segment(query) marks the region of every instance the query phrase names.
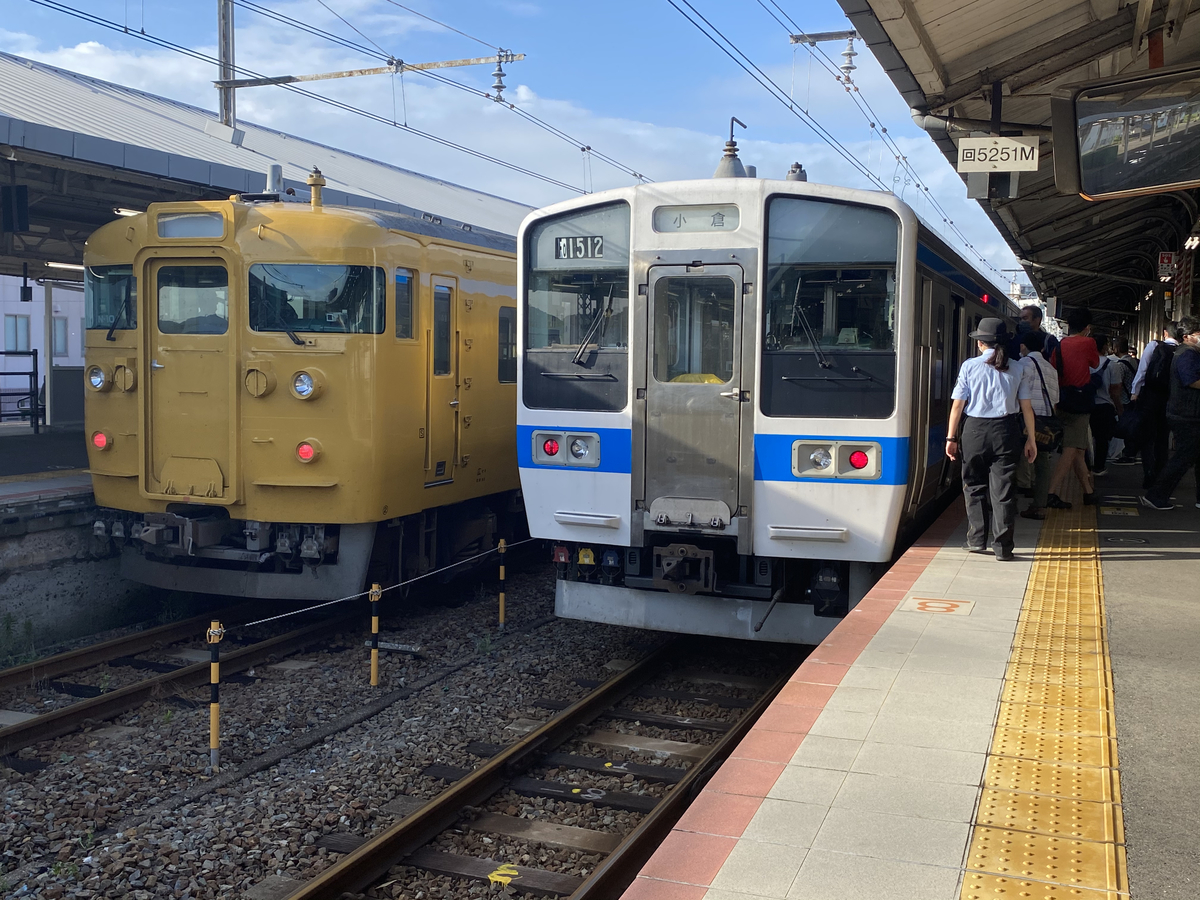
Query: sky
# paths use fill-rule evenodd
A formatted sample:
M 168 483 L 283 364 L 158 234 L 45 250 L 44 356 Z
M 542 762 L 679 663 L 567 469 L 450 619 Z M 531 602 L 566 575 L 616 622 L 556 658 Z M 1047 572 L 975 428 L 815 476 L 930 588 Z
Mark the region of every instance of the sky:
M 494 55 L 498 46 L 527 56 L 506 66 L 504 98 L 570 136 L 568 141 L 530 123 L 499 103 L 415 73 L 349 78 L 304 85 L 308 89 L 522 166 L 580 190 L 601 190 L 633 183 L 633 176 L 579 149 L 586 145 L 655 181 L 709 177 L 719 160 L 732 115 L 748 125 L 736 133 L 743 162 L 756 165 L 760 176 L 782 178 L 791 162 L 801 161 L 813 182 L 879 189 L 797 116 L 754 81 L 666 0 L 441 0 L 287 0 L 248 0 L 235 8 L 236 64 L 264 75 L 305 74 L 381 65 L 379 55 L 420 62 Z M 857 42 L 853 82 L 930 193 L 916 186 L 839 84 L 803 47 L 792 46 L 772 0 L 690 0 L 691 4 L 814 118 L 854 157 L 995 281 L 1006 285 L 998 270 L 1017 268 L 1014 256 L 935 144 L 913 124 L 906 105 L 864 44 Z M 0 50 L 213 110 L 218 106 L 215 66 L 27 0 L 1 0 Z M 373 122 L 271 86 L 238 91 L 237 117 L 538 207 L 577 195 L 576 191 L 510 171 L 380 122 Z M 215 57 L 217 53 L 216 3 L 207 0 L 67 0 L 61 4 Z M 777 0 L 779 7 L 808 33 L 851 28 L 836 0 Z M 481 91 L 491 92 L 492 64 L 442 70 L 440 74 Z M 352 49 L 264 16 L 252 7 L 273 10 L 371 51 Z M 845 41 L 821 45 L 836 66 Z M 932 194 L 964 237 L 954 233 L 928 198 Z M 418 12 L 454 27 L 453 31 L 418 16 Z

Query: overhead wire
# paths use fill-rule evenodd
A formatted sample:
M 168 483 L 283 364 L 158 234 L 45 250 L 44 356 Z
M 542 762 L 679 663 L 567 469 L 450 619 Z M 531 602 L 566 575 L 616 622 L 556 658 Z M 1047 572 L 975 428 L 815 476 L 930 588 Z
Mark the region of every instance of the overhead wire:
M 290 84 L 278 84 L 274 86 L 364 118 L 387 125 L 507 169 L 577 193 L 587 193 L 581 188 L 552 177 L 406 124 L 400 124 L 386 117 Z M 107 29 L 127 34 L 138 39 L 210 64 L 219 65 L 218 59 L 145 32 L 127 32 L 120 24 L 96 15 L 82 11 L 55 0 L 30 0 L 28 1 Z M 255 78 L 269 77 L 237 65 L 232 68 L 239 74 Z
M 988 268 L 1002 277 L 1002 273 L 974 245 L 956 224 L 925 182 L 909 162 L 907 156 L 885 127 L 879 124 L 881 145 L 894 155 L 897 163 L 897 171 L 893 178 L 893 183 L 899 183 L 899 170 L 904 169 L 908 179 L 922 191 L 922 195 L 947 227 L 960 239 L 965 247 Z M 881 121 L 865 95 L 858 86 L 843 76 L 837 63 L 815 42 L 801 41 L 812 58 L 842 85 L 852 101 L 874 130 Z M 776 0 L 755 0 L 789 35 L 806 38 L 807 34 Z M 766 6 L 768 1 L 791 24 L 791 28 Z
M 437 25 L 497 51 L 501 48 L 466 33 L 446 23 L 440 21 L 394 0 L 386 0 L 391 4 L 419 17 Z
M 348 49 L 352 49 L 390 64 L 403 62 L 385 51 L 342 16 L 333 10 L 322 0 L 318 2 L 377 48 L 378 52 L 325 30 L 293 18 L 249 0 L 232 0 L 238 5 L 282 23 L 298 28 L 314 36 L 324 38 Z M 496 102 L 515 114 L 582 151 L 586 143 L 576 138 L 508 100 L 455 80 L 437 72 L 412 68 L 415 73 L 438 83 Z M 591 149 L 591 154 L 607 164 L 645 183 L 653 180 L 629 166 L 602 152 Z M 387 0 L 397 6 L 429 20 L 448 29 L 499 51 L 492 45 L 464 33 L 446 24 L 419 13 L 393 0 Z

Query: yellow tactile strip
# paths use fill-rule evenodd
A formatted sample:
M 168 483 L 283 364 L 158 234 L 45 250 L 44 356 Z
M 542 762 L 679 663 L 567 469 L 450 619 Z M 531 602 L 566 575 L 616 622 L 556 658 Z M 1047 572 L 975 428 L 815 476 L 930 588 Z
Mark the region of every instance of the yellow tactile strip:
M 1077 504 L 1074 509 L 1052 513 L 1043 526 L 1013 644 L 960 897 L 964 900 L 1061 900 L 1128 900 L 1128 891 L 1113 704 L 1113 689 L 1103 605 L 1103 587 L 1094 509 Z

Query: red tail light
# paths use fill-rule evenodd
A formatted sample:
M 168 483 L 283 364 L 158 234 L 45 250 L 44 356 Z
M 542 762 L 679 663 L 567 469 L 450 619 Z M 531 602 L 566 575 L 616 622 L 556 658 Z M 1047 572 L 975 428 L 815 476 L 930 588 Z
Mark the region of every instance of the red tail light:
M 849 457 L 849 464 L 855 469 L 862 469 L 867 467 L 869 463 L 869 458 L 866 452 L 860 451 L 853 451 Z
M 296 450 L 297 456 L 302 462 L 309 462 L 313 460 L 316 454 L 315 449 L 309 442 L 303 442 L 298 445 Z
M 548 456 L 555 456 L 559 451 L 559 441 L 552 439 L 546 439 L 543 444 L 543 452 Z
M 110 442 L 108 437 L 103 431 L 98 431 L 93 434 L 91 439 L 94 447 L 99 450 L 106 450 L 108 447 Z

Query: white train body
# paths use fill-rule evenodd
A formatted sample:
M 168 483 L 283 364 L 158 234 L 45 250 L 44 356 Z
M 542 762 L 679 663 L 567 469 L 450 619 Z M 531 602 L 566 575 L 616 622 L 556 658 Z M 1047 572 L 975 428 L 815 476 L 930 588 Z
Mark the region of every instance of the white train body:
M 1013 316 L 1012 304 L 920 222 L 910 208 L 891 195 L 790 181 L 723 178 L 622 188 L 539 210 L 524 220 L 519 237 L 518 458 L 530 533 L 552 541 L 559 574 L 555 607 L 562 616 L 662 630 L 802 643 L 817 643 L 870 585 L 873 564 L 890 561 L 899 533 L 957 485 L 957 473 L 942 452 L 954 375 L 970 344 L 965 335 L 982 315 Z

